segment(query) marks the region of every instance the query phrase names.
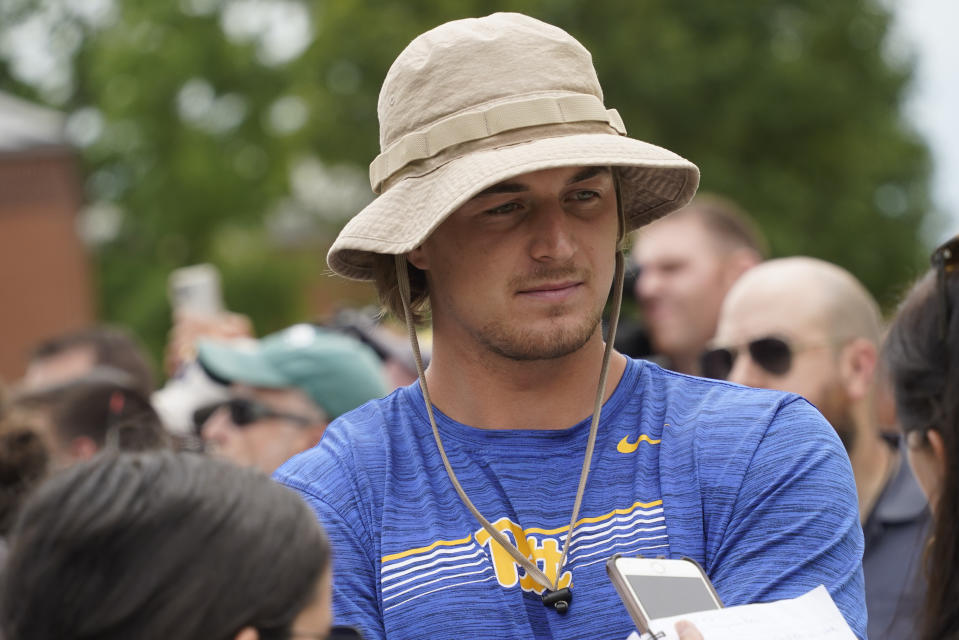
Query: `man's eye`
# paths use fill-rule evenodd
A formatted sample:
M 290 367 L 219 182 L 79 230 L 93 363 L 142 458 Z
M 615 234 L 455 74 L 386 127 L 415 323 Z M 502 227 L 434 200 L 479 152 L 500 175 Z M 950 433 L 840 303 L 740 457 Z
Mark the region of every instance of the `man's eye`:
M 501 215 L 511 213 L 515 211 L 519 208 L 519 204 L 515 202 L 509 202 L 504 204 L 503 204 L 485 211 L 486 214 L 495 215 Z
M 588 201 L 599 197 L 599 195 L 596 191 L 586 190 L 581 190 L 573 193 L 572 196 L 574 200 L 581 201 Z

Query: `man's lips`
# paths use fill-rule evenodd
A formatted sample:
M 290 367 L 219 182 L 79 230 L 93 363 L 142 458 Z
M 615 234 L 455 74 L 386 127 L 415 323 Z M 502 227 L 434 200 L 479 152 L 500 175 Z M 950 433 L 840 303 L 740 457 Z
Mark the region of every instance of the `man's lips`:
M 564 282 L 548 283 L 529 287 L 518 291 L 517 294 L 526 297 L 547 300 L 562 300 L 576 292 L 583 284 L 579 281 L 562 281 Z

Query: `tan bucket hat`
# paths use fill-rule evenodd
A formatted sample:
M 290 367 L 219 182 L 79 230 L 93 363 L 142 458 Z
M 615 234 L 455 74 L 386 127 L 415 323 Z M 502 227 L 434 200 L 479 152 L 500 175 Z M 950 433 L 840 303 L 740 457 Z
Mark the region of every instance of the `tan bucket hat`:
M 328 253 L 329 268 L 345 277 L 371 280 L 371 254 L 403 254 L 419 246 L 446 217 L 480 191 L 505 180 L 529 172 L 565 166 L 616 166 L 628 231 L 635 229 L 685 205 L 698 187 L 699 173 L 696 165 L 661 147 L 625 137 L 625 128 L 617 111 L 604 107 L 602 91 L 588 51 L 565 31 L 519 13 L 498 13 L 484 18 L 457 20 L 432 29 L 413 40 L 394 62 L 386 77 L 378 101 L 381 152 L 370 166 L 371 186 L 379 196 L 346 224 Z

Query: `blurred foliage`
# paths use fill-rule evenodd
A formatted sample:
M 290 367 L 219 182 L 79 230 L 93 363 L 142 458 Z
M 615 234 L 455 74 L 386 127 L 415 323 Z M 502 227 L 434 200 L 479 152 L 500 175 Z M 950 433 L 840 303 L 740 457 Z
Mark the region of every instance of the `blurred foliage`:
M 702 170 L 702 189 L 728 194 L 756 216 L 769 238 L 774 255 L 811 254 L 840 264 L 857 274 L 886 306 L 923 263 L 919 227 L 929 208 L 927 150 L 904 122 L 901 105 L 912 62 L 883 54 L 891 17 L 881 0 L 743 0 L 736 2 L 621 0 L 590 2 L 583 0 L 440 0 L 299 2 L 295 0 L 94 0 L 81 12 L 78 0 L 10 0 L 0 6 L 0 34 L 45 14 L 70 74 L 64 89 L 26 81 L 14 69 L 9 46 L 0 60 L 0 81 L 9 90 L 49 102 L 71 114 L 73 135 L 80 140 L 89 202 L 116 204 L 121 223 L 96 249 L 103 318 L 132 326 L 159 353 L 169 324 L 165 282 L 170 269 L 201 261 L 213 261 L 223 272 L 228 305 L 251 316 L 261 334 L 309 316 L 310 287 L 323 289 L 323 252 L 343 220 L 372 197 L 364 183 L 367 165 L 378 151 L 375 105 L 380 83 L 393 59 L 415 35 L 446 20 L 504 10 L 521 11 L 565 28 L 592 51 L 609 106 L 619 109 L 632 136 L 665 146 L 696 162 Z

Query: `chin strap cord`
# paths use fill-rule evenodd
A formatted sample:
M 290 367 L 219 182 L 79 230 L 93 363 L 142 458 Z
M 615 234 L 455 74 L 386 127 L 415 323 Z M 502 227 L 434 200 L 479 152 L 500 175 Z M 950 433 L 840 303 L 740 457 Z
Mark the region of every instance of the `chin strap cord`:
M 598 429 L 613 345 L 617 328 L 621 304 L 625 268 L 623 252 L 616 250 L 616 257 L 612 313 L 593 410 L 585 455 L 570 522 L 555 580 L 551 581 L 545 574 L 482 515 L 469 498 L 457 478 L 444 449 L 435 418 L 425 376 L 423 364 L 410 306 L 410 286 L 405 255 L 395 255 L 396 273 L 404 311 L 405 320 L 417 370 L 419 382 L 434 438 L 444 466 L 456 493 L 474 517 L 490 535 L 533 579 L 547 590 L 543 595 L 544 604 L 553 606 L 562 614 L 568 609 L 571 592 L 567 589 L 559 590 L 559 584 L 570 548 L 574 530 L 585 490 Z

